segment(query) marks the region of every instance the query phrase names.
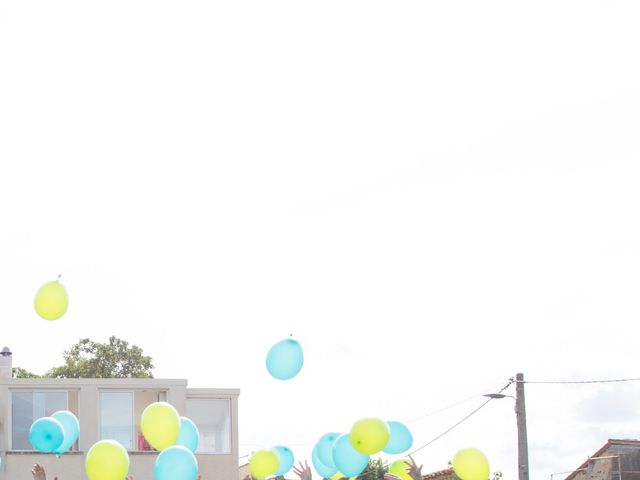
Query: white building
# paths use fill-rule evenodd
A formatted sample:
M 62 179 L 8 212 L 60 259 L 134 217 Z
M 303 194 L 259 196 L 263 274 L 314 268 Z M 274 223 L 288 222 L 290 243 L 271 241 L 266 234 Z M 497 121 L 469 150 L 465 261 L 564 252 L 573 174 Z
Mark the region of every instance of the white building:
M 56 476 L 61 480 L 79 480 L 87 478 L 84 469 L 84 455 L 93 444 L 102 439 L 116 439 L 129 451 L 130 465 L 129 473 L 136 480 L 153 480 L 153 464 L 157 455 L 146 443 L 140 429 L 140 418 L 145 407 L 156 401 L 166 401 L 172 404 L 180 414 L 193 420 L 200 432 L 200 444 L 196 455 L 202 480 L 238 480 L 238 389 L 188 388 L 186 379 L 22 379 L 11 378 L 11 353 L 6 351 L 0 355 L 0 480 L 31 480 L 31 468 L 37 462 L 44 464 L 49 480 Z M 48 416 L 59 410 L 69 410 L 77 416 L 80 424 L 79 439 L 70 451 L 59 457 L 34 451 L 27 436 L 31 425 L 39 417 Z

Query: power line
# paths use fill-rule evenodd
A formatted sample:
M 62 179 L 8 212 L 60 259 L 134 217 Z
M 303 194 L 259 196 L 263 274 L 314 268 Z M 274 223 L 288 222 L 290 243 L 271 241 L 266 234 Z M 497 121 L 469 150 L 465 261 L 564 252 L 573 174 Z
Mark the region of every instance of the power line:
M 490 387 L 480 392 L 446 406 L 425 414 L 407 421 L 406 423 L 412 423 L 427 417 L 432 416 L 458 406 L 471 400 L 482 395 L 487 392 L 492 392 L 494 389 L 503 384 L 503 380 L 497 384 Z M 509 386 L 512 383 L 510 378 Z
M 412 455 L 433 443 L 445 435 L 464 422 L 480 410 L 490 402 L 494 398 L 490 398 L 483 403 L 452 426 L 440 434 L 435 437 L 427 443 L 412 451 L 409 455 Z M 498 393 L 500 393 L 508 388 L 515 381 L 512 377 L 508 382 Z
M 622 379 L 615 379 L 593 380 L 585 380 L 563 381 L 534 381 L 526 380 L 522 383 L 533 384 L 587 384 L 610 383 L 640 381 L 640 378 L 624 378 Z

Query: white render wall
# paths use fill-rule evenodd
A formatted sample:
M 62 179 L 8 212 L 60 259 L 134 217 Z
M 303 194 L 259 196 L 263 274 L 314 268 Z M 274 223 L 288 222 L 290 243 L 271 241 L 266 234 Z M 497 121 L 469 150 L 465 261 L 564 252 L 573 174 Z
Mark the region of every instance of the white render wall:
M 196 454 L 202 480 L 238 480 L 238 389 L 187 389 L 187 380 L 181 379 L 0 379 L 0 480 L 32 480 L 31 468 L 37 461 L 45 466 L 48 479 L 53 480 L 54 476 L 58 476 L 58 480 L 83 480 L 87 478 L 84 472 L 84 455 L 93 444 L 99 440 L 99 414 L 98 403 L 100 391 L 109 390 L 135 391 L 140 390 L 167 390 L 167 401 L 173 405 L 181 415 L 185 415 L 187 398 L 214 398 L 229 399 L 231 406 L 231 454 Z M 12 391 L 28 391 L 64 390 L 78 392 L 78 417 L 80 425 L 79 451 L 66 453 L 59 458 L 52 454 L 44 454 L 36 452 L 15 452 L 7 451 L 10 440 L 10 400 Z M 151 452 L 129 452 L 130 464 L 129 473 L 137 480 L 153 480 L 153 467 L 157 453 Z

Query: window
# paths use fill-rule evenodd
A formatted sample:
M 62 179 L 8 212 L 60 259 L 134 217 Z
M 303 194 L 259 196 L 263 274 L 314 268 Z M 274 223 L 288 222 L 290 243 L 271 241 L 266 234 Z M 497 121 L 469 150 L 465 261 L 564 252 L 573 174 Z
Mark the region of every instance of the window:
M 34 421 L 42 417 L 49 416 L 59 410 L 68 410 L 69 398 L 68 392 L 55 391 L 45 392 L 12 392 L 11 397 L 11 448 L 14 450 L 34 450 L 29 440 L 29 431 Z M 77 392 L 73 392 L 75 401 L 77 411 Z
M 166 401 L 166 391 L 152 390 L 138 390 L 133 392 L 111 391 L 101 391 L 100 396 L 100 439 L 112 439 L 118 441 L 129 451 L 152 451 L 152 447 L 146 442 L 142 433 L 140 423 L 142 413 L 147 406 L 157 401 Z
M 100 439 L 110 439 L 118 441 L 128 450 L 133 450 L 133 392 L 100 392 L 100 426 L 101 430 Z
M 231 408 L 229 399 L 207 399 L 187 399 L 186 406 L 186 416 L 192 420 L 198 428 L 200 435 L 197 453 L 220 453 L 222 454 L 231 453 Z

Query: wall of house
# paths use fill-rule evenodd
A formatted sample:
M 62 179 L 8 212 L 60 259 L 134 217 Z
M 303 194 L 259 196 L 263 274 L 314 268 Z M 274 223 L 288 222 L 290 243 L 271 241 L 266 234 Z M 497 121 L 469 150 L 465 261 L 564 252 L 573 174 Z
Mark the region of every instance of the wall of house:
M 237 480 L 238 472 L 238 389 L 187 389 L 187 380 L 137 379 L 0 379 L 0 480 L 32 480 L 31 469 L 36 462 L 43 463 L 50 480 L 57 475 L 60 480 L 83 480 L 87 478 L 84 472 L 84 455 L 93 444 L 99 440 L 99 391 L 104 390 L 123 390 L 139 392 L 148 391 L 147 397 L 142 392 L 139 399 L 156 401 L 158 391 L 167 391 L 167 401 L 173 404 L 181 415 L 185 415 L 187 395 L 203 398 L 228 398 L 231 402 L 232 437 L 230 454 L 200 454 L 196 455 L 202 480 Z M 54 455 L 35 452 L 15 452 L 7 451 L 10 444 L 10 406 L 11 391 L 29 391 L 64 390 L 77 392 L 69 396 L 69 408 L 77 411 L 81 429 L 77 452 L 69 452 L 58 458 Z M 153 452 L 130 452 L 130 474 L 137 480 L 153 480 L 153 468 L 157 454 Z M 138 414 L 142 412 L 135 412 L 135 424 L 139 424 Z

